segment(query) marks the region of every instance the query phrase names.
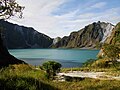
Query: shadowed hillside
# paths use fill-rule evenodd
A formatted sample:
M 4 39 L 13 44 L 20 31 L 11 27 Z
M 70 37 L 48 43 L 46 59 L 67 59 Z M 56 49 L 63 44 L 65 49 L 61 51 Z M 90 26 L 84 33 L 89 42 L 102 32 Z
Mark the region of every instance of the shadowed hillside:
M 4 29 L 4 34 L 3 32 L 4 36 L 5 36 L 4 41 L 9 49 L 25 48 L 47 48 L 52 44 L 53 40 L 51 38 L 44 34 L 40 33 L 32 28 L 30 27 L 18 26 L 20 25 L 10 23 L 6 21 L 2 20 L 0 20 L 0 27 L 3 27 Z

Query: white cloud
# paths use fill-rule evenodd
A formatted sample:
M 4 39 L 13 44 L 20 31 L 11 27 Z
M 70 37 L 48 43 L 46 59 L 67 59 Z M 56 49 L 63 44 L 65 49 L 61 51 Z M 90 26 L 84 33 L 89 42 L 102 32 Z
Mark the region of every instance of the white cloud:
M 21 25 L 25 25 L 28 26 L 33 27 L 40 32 L 44 33 L 48 35 L 50 34 L 48 33 L 54 32 L 55 34 L 56 30 L 58 33 L 59 28 L 57 24 L 58 20 L 53 16 L 51 14 L 57 7 L 63 3 L 67 2 L 66 1 L 66 0 L 41 0 L 37 1 L 39 0 L 28 0 L 30 1 L 26 0 L 19 0 L 19 3 L 24 6 L 25 6 L 25 9 L 23 13 L 24 19 L 13 18 L 9 21 L 11 21 L 15 23 L 17 23 Z M 53 35 L 49 35 L 53 37 L 55 36 Z
M 86 25 L 91 23 L 95 21 L 99 21 L 101 20 L 111 22 L 114 24 L 116 24 L 119 20 L 120 22 L 120 15 L 119 17 L 120 8 L 114 8 L 106 10 L 103 12 L 97 12 L 99 13 L 93 12 L 85 12 L 88 11 L 88 8 L 84 8 L 82 11 L 81 8 L 79 8 L 73 11 L 68 11 L 70 12 L 60 15 L 53 15 L 52 12 L 54 12 L 61 5 L 67 2 L 68 0 L 34 0 L 19 0 L 19 3 L 25 6 L 24 15 L 24 19 L 13 18 L 9 21 L 20 24 L 21 25 L 29 26 L 34 28 L 38 31 L 42 33 L 46 34 L 52 37 L 62 36 L 60 37 L 62 37 L 66 35 L 69 35 L 71 31 L 79 30 L 85 26 Z M 100 8 L 105 6 L 107 4 L 104 2 L 100 2 L 93 5 L 93 3 L 87 4 L 86 3 L 87 7 L 91 7 L 91 9 Z
M 106 5 L 106 2 L 100 2 L 98 3 L 97 3 L 89 7 L 89 8 L 94 9 L 99 8 L 97 9 L 102 8 Z

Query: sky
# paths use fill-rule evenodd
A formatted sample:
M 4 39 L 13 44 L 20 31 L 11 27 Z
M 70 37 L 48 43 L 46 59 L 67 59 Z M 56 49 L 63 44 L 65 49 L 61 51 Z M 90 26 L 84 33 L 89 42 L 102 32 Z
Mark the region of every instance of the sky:
M 23 17 L 24 18 L 20 19 L 17 17 L 13 17 L 9 20 L 7 21 L 21 25 L 27 26 L 28 27 L 32 27 L 39 32 L 43 33 L 53 38 L 58 37 L 68 36 L 72 31 L 77 31 L 81 29 L 87 25 L 94 22 L 100 21 L 104 22 L 108 22 L 114 24 L 114 25 L 120 22 L 120 0 L 17 0 L 17 1 L 20 5 L 25 6 L 25 8 L 23 12 Z

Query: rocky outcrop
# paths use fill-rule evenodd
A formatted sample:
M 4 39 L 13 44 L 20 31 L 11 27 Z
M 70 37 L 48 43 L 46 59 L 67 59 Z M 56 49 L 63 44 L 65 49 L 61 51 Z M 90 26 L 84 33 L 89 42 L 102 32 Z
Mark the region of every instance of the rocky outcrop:
M 0 20 L 0 27 L 3 27 L 4 28 L 4 32 L 5 38 L 4 40 L 7 46 L 7 48 L 12 49 L 16 49 L 21 48 L 19 49 L 24 48 L 47 48 L 52 44 L 53 40 L 54 39 L 52 39 L 46 35 L 41 33 L 40 33 L 32 28 L 30 27 L 18 26 L 20 25 L 10 23 L 6 21 L 2 20 Z
M 59 48 L 96 48 L 99 44 L 104 43 L 104 42 L 106 39 L 111 33 L 114 26 L 112 24 L 98 21 L 99 22 L 95 22 L 87 26 L 86 26 L 82 29 L 78 31 L 74 32 L 73 32 L 68 36 L 63 37 L 62 39 L 52 46 L 52 47 Z
M 116 45 L 120 47 L 120 22 L 113 28 L 112 32 L 107 38 L 104 43 L 109 44 L 111 44 Z M 101 57 L 103 52 L 103 50 L 101 49 L 97 56 L 97 57 Z
M 115 27 L 112 32 L 110 36 L 106 39 L 105 43 L 110 44 L 115 44 L 120 45 L 120 21 Z
M 59 37 L 57 37 L 53 39 L 53 45 L 54 45 L 60 41 L 62 39 Z

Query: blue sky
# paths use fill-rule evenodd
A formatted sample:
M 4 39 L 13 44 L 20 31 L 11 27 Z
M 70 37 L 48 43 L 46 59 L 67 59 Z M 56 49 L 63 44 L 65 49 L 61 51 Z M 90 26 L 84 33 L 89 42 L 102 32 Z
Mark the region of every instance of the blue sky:
M 9 21 L 15 23 L 26 26 L 31 27 L 42 33 L 43 33 L 52 37 L 56 37 L 58 36 L 62 37 L 70 34 L 70 32 L 79 30 L 85 26 L 91 23 L 99 21 L 109 22 L 110 23 L 115 24 L 120 21 L 120 0 L 17 0 L 21 5 L 25 6 L 24 15 L 23 13 L 24 18 L 23 19 L 19 19 L 16 17 L 10 19 Z

